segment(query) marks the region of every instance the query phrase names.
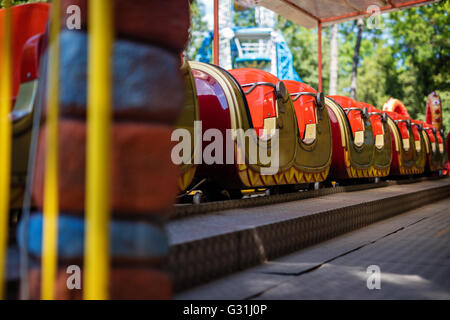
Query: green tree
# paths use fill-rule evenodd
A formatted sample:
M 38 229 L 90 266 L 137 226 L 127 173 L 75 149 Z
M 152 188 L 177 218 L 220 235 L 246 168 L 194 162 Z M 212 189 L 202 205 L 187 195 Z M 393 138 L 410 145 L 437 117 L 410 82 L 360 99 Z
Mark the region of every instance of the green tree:
M 255 9 L 253 8 L 249 8 L 248 10 L 238 11 L 234 11 L 233 17 L 233 21 L 234 25 L 242 27 L 256 27 Z
M 281 30 L 289 45 L 293 55 L 294 67 L 305 83 L 306 83 L 314 88 L 318 88 L 318 41 L 317 30 L 304 28 L 280 16 L 279 15 L 277 28 Z M 325 40 L 330 38 L 331 32 L 327 29 L 325 29 L 322 39 L 323 61 L 323 88 L 329 88 L 330 45 L 330 41 Z
M 42 2 L 49 2 L 46 0 L 1 0 L 0 5 L 0 7 L 4 7 L 9 3 L 11 3 L 13 5 L 23 4 L 25 3 Z
M 356 99 L 381 108 L 390 96 L 403 100 L 412 117 L 425 120 L 426 98 L 432 91 L 437 91 L 443 100 L 444 117 L 444 126 L 450 130 L 450 81 L 449 77 L 450 61 L 450 19 L 449 15 L 450 1 L 446 0 L 434 4 L 383 15 L 383 20 L 379 29 L 364 28 L 359 55 Z M 294 59 L 294 67 L 305 82 L 313 87 L 318 87 L 317 40 L 317 30 L 303 28 L 280 16 L 277 27 L 284 35 L 291 49 Z M 357 25 L 351 21 L 339 24 L 338 29 L 338 94 L 349 96 L 351 92 L 351 80 L 353 59 L 357 38 Z M 188 48 L 191 58 L 195 56 L 207 27 L 203 19 L 204 9 L 194 0 L 192 7 L 192 40 Z M 323 87 L 326 92 L 329 86 L 330 46 L 331 33 L 329 28 L 323 28 Z M 234 13 L 234 24 L 241 26 L 250 26 L 255 25 L 253 10 Z
M 426 96 L 433 91 L 437 91 L 443 100 L 444 116 L 444 124 L 447 130 L 450 129 L 450 104 L 448 100 L 450 87 L 449 73 L 450 69 L 450 19 L 449 15 L 450 1 L 443 1 L 438 3 L 389 14 L 391 21 L 387 27 L 395 40 L 393 47 L 400 65 L 404 70 L 400 78 L 404 89 L 404 99 L 413 116 L 425 114 Z
M 197 54 L 197 53 L 201 46 L 206 32 L 208 32 L 208 23 L 204 20 L 205 12 L 205 7 L 203 3 L 196 0 L 193 0 L 190 6 L 191 19 L 190 36 L 189 42 L 186 51 L 188 55 L 193 60 Z

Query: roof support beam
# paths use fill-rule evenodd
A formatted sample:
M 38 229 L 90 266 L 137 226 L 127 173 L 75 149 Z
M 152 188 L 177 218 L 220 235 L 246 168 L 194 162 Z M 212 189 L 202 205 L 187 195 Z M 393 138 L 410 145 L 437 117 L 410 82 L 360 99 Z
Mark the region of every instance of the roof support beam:
M 257 4 L 271 10 L 291 21 L 304 27 L 312 29 L 317 27 L 319 19 L 315 16 L 306 10 L 300 7 L 291 0 L 260 0 Z
M 388 2 L 391 6 L 391 7 L 395 8 L 398 6 L 396 5 L 391 1 L 393 0 L 388 0 Z
M 421 6 L 421 5 L 435 3 L 441 0 L 433 0 L 427 2 L 423 0 L 413 0 L 395 5 L 392 0 L 388 0 L 389 4 L 380 8 L 380 13 L 386 13 L 399 10 L 404 10 L 412 7 Z M 320 19 L 324 27 L 332 24 L 344 22 L 350 20 L 354 20 L 360 18 L 364 18 L 368 15 L 368 11 L 356 11 L 351 13 L 333 17 Z
M 319 20 L 318 25 L 318 90 L 319 92 L 323 92 L 323 84 L 322 79 L 323 81 L 322 74 L 322 24 Z
M 299 5 L 293 0 L 260 0 L 257 4 L 265 7 L 290 20 L 295 23 L 307 28 L 314 28 L 318 27 L 319 20 L 321 22 L 323 27 L 330 25 L 360 18 L 364 18 L 368 16 L 368 12 L 357 8 L 350 2 L 352 0 L 345 0 L 345 4 L 350 7 L 356 10 L 347 14 L 338 14 L 333 17 L 321 18 L 313 14 Z M 380 0 L 376 2 L 380 4 L 380 12 L 385 13 L 394 11 L 407 9 L 412 7 L 439 2 L 440 0 L 412 0 L 401 3 L 397 3 L 392 0 Z M 324 5 L 324 2 L 320 0 L 315 0 L 317 5 Z
M 292 6 L 304 14 L 318 21 L 320 19 L 304 9 L 300 7 L 296 4 L 294 3 L 290 0 L 282 0 L 282 2 L 286 2 L 285 3 Z

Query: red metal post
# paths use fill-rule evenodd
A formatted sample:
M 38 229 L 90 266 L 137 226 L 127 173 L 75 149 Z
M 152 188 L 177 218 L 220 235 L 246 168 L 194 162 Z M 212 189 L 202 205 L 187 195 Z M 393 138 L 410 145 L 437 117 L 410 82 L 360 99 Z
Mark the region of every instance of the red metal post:
M 219 0 L 214 0 L 214 34 L 213 45 L 214 63 L 215 65 L 219 65 Z
M 323 92 L 322 89 L 323 89 L 322 78 L 322 22 L 320 21 L 318 21 L 318 90 L 319 92 Z

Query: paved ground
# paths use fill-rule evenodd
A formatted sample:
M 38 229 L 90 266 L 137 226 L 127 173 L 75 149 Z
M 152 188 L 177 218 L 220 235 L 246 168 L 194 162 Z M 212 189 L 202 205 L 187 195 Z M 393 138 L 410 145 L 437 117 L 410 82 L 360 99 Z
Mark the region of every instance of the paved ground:
M 409 184 L 395 185 L 382 188 L 335 194 L 314 198 L 282 203 L 260 207 L 227 210 L 210 213 L 206 215 L 202 215 L 184 218 L 179 220 L 172 221 L 168 224 L 167 229 L 171 245 L 208 238 L 219 235 L 232 233 L 240 230 L 251 229 L 257 227 L 305 216 L 311 215 L 329 210 L 336 209 L 410 193 L 425 190 L 432 188 L 450 185 L 450 179 L 441 179 Z
M 371 225 L 367 227 L 338 237 L 257 267 L 221 279 L 179 294 L 176 299 L 446 299 L 450 299 L 450 199 L 441 201 Z M 367 268 L 374 265 L 381 269 L 380 279 L 381 289 L 369 290 L 367 286 L 368 277 Z

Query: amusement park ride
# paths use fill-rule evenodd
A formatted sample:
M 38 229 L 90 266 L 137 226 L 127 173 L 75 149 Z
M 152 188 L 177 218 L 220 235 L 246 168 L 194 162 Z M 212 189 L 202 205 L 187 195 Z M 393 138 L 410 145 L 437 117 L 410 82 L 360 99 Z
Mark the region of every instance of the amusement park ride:
M 427 123 L 412 119 L 401 101 L 392 99 L 379 108 L 345 97 L 324 95 L 320 84 L 317 91 L 301 81 L 292 66 L 291 55 L 280 36 L 274 30 L 274 16 L 265 9 L 258 9 L 259 28 L 233 28 L 230 23 L 232 1 L 215 1 L 214 64 L 189 61 L 180 57 L 188 38 L 189 8 L 186 0 L 137 0 L 133 1 L 53 0 L 52 5 L 40 3 L 15 6 L 0 11 L 2 53 L 0 66 L 2 103 L 0 142 L 0 172 L 8 172 L 11 164 L 11 173 L 0 177 L 0 262 L 0 283 L 4 282 L 7 232 L 10 212 L 20 212 L 18 239 L 22 252 L 21 297 L 25 299 L 169 299 L 172 294 L 171 278 L 164 267 L 168 252 L 168 242 L 163 227 L 177 197 L 198 190 L 214 199 L 225 190 L 230 198 L 241 197 L 244 189 L 291 190 L 316 183 L 346 182 L 358 179 L 395 178 L 420 174 L 438 175 L 445 165 L 448 148 L 442 128 L 442 110 L 439 97 L 434 93 L 429 97 Z M 223 150 L 226 157 L 245 161 L 233 164 L 196 165 L 192 162 L 176 167 L 170 159 L 172 147 L 171 136 L 174 126 L 194 132 L 194 121 L 202 121 L 203 130 L 216 129 L 230 140 L 234 148 Z M 317 27 L 364 16 L 365 12 L 345 5 L 346 1 L 303 1 L 304 8 L 292 0 L 262 0 L 257 3 L 308 27 Z M 249 162 L 251 146 L 259 147 L 270 144 L 279 146 L 279 163 L 277 173 L 263 174 L 266 164 Z M 84 264 L 84 289 L 72 291 L 66 288 L 67 266 Z M 81 7 L 81 30 L 68 30 L 63 22 L 70 5 Z M 433 2 L 392 0 L 383 2 L 382 11 L 390 11 Z M 228 129 L 257 132 L 249 140 L 249 146 L 242 148 L 236 136 L 227 137 Z M 224 15 L 223 27 L 229 31 L 219 33 L 219 11 Z M 262 132 L 277 129 L 279 142 Z M 366 1 L 353 1 L 363 7 Z M 12 163 L 4 155 L 11 153 Z
M 219 61 L 221 66 L 226 69 L 241 68 L 258 68 L 269 72 L 282 79 L 301 81 L 300 77 L 295 70 L 293 64 L 293 56 L 281 32 L 276 31 L 277 17 L 274 12 L 263 7 L 254 7 L 256 26 L 252 27 L 241 27 L 233 24 L 233 14 L 240 11 L 249 10 L 249 8 L 237 5 L 235 1 L 229 0 L 222 0 L 220 3 L 219 13 L 220 29 L 222 30 L 219 41 L 220 51 Z M 196 61 L 208 63 L 211 61 L 211 51 L 210 47 L 214 34 L 212 31 L 207 33 L 196 57 Z

